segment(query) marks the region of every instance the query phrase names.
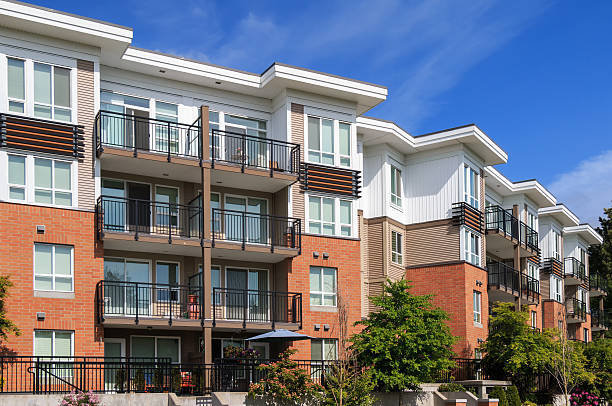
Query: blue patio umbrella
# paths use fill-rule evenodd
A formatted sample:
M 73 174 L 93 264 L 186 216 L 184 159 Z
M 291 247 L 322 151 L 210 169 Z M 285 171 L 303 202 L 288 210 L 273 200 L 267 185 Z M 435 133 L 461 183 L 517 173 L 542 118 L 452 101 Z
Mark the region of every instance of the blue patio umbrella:
M 278 329 L 272 331 L 249 338 L 246 339 L 246 341 L 255 341 L 276 342 L 280 342 L 295 341 L 313 339 L 313 337 L 284 329 Z

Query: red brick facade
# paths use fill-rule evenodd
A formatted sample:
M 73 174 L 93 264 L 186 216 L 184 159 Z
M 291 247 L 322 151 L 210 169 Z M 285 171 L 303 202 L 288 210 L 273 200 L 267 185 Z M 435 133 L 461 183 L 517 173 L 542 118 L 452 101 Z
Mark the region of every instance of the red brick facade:
M 95 232 L 94 213 L 86 211 L 60 209 L 9 203 L 0 203 L 0 242 L 0 274 L 9 276 L 14 285 L 9 291 L 9 297 L 7 301 L 7 316 L 17 324 L 22 334 L 18 337 L 11 336 L 5 344 L 8 350 L 14 351 L 21 355 L 31 355 L 33 351 L 33 333 L 35 329 L 64 330 L 74 331 L 74 355 L 103 355 L 103 345 L 100 339 L 100 332 L 96 331 L 95 308 L 95 295 L 96 283 L 103 278 L 103 265 L 102 250 L 95 243 Z M 43 292 L 34 292 L 33 254 L 35 242 L 72 245 L 74 258 L 73 278 L 74 294 L 62 294 L 72 298 L 38 297 Z M 45 312 L 45 321 L 37 321 L 36 312 Z M 37 233 L 36 225 L 45 225 L 44 235 Z M 44 296 L 53 296 L 47 292 Z
M 430 294 L 434 295 L 433 302 L 447 312 L 450 317 L 449 326 L 453 335 L 459 338 L 453 348 L 456 354 L 461 357 L 473 358 L 475 349 L 479 346 L 478 340 L 487 338 L 488 315 L 487 272 L 483 269 L 464 262 L 455 262 L 453 263 L 436 265 L 414 268 L 408 268 L 406 272 L 406 278 L 413 287 L 410 292 L 417 295 Z M 481 292 L 481 326 L 473 322 L 473 291 Z

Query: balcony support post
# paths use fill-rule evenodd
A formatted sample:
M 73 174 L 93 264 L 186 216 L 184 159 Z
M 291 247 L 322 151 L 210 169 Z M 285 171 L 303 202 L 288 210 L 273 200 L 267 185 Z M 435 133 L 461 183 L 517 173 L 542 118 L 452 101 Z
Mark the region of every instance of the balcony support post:
M 248 290 L 245 289 L 243 292 L 243 329 L 246 329 L 246 323 L 248 315 Z
M 276 297 L 277 293 L 272 291 L 271 296 L 271 308 L 272 306 L 271 313 L 271 326 L 274 331 L 275 328 L 275 323 L 277 318 L 276 313 Z M 287 299 L 288 301 L 288 296 Z
M 167 124 L 167 150 L 168 148 L 167 157 L 167 161 L 170 162 L 171 162 L 171 153 L 170 134 L 171 130 L 170 123 L 169 121 Z
M 138 283 L 135 283 L 135 288 L 136 292 L 135 297 L 136 301 L 135 306 L 136 310 L 135 308 L 136 315 L 135 313 L 135 323 L 136 325 L 139 324 L 139 288 Z

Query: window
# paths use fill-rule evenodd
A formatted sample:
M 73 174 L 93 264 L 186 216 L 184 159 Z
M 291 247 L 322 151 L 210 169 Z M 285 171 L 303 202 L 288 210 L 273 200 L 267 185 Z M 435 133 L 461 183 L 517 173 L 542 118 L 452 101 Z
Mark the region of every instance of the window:
M 63 206 L 72 206 L 71 179 L 71 164 L 67 162 L 49 159 L 34 158 L 34 199 L 36 203 L 53 204 Z
M 341 199 L 328 197 L 308 196 L 308 233 L 328 235 L 352 236 L 353 229 L 352 224 L 352 201 Z M 340 213 L 337 218 L 336 213 Z M 335 219 L 339 218 L 339 222 Z
M 558 330 L 561 332 L 563 332 L 563 322 L 562 320 L 558 320 Z
M 586 266 L 586 252 L 582 247 L 578 247 L 579 257 L 580 262 L 585 266 Z
M 220 209 L 220 195 L 217 193 L 211 193 L 210 201 L 211 211 L 211 231 L 217 233 L 221 231 L 221 214 L 218 210 Z M 214 210 L 217 209 L 217 211 Z
M 178 128 L 175 126 L 169 127 L 160 123 L 155 126 L 155 150 L 166 152 L 168 151 L 168 143 L 170 143 L 170 152 L 175 153 L 179 153 L 179 137 Z M 178 106 L 174 104 L 158 101 L 156 103 L 156 119 L 174 123 L 178 123 Z
M 400 265 L 403 263 L 402 250 L 402 234 L 393 230 L 391 233 L 391 258 L 392 262 Z
M 311 342 L 311 360 L 322 360 L 326 361 L 331 360 L 337 360 L 337 339 L 312 339 Z
M 466 229 L 464 231 L 464 260 L 476 266 L 480 266 L 480 236 Z
M 350 137 L 351 128 L 350 124 L 344 123 L 339 123 L 339 160 L 340 166 L 350 167 L 351 163 L 351 135 Z
M 527 263 L 527 268 L 528 276 L 534 279 L 539 281 L 540 277 L 539 276 L 539 269 L 538 265 L 528 260 Z
M 537 327 L 537 315 L 536 311 L 531 311 L 531 327 L 534 329 L 538 328 Z
M 46 119 L 53 119 L 61 121 L 71 121 L 71 108 L 70 69 L 50 65 L 41 63 L 34 63 L 34 116 Z
M 73 247 L 62 245 L 40 244 L 34 244 L 34 290 L 73 292 Z
M 583 303 L 586 309 L 588 301 L 587 298 L 587 292 L 585 289 L 579 288 L 577 290 L 577 296 L 579 300 Z
M 469 204 L 475 208 L 479 209 L 479 188 L 478 173 L 473 168 L 466 164 L 464 167 L 464 201 Z
M 9 58 L 7 60 L 8 106 L 8 111 L 15 113 L 25 113 L 25 62 L 19 59 Z
M 176 337 L 153 337 L 149 336 L 145 337 L 141 336 L 131 336 L 131 357 L 140 358 L 170 358 L 172 363 L 180 363 L 180 339 Z
M 156 227 L 162 232 L 169 232 L 169 230 L 178 226 L 178 219 L 179 211 L 178 207 L 179 199 L 179 192 L 178 188 L 161 186 L 155 186 L 155 197 Z
M 481 311 L 481 292 L 477 291 L 473 291 L 473 320 L 475 324 L 480 325 L 482 324 Z
M 71 357 L 73 354 L 73 331 L 41 330 L 34 330 L 34 356 L 61 358 L 64 357 Z
M 177 287 L 179 283 L 179 267 L 177 263 L 157 262 L 156 267 L 156 282 L 166 286 L 161 286 L 156 290 L 157 294 L 157 300 L 166 302 L 169 301 L 179 301 L 179 291 Z
M 211 266 L 211 293 L 213 297 L 212 303 L 217 305 L 223 303 L 223 292 L 217 291 L 217 300 L 214 300 L 215 288 L 221 288 L 221 271 L 219 266 Z M 201 273 L 201 267 L 200 270 Z
M 532 212 L 529 209 L 527 212 L 527 225 L 535 231 L 537 231 L 538 227 L 537 226 L 537 215 Z
M 336 284 L 337 278 L 337 271 L 335 268 L 317 267 L 311 267 L 310 272 L 310 302 L 311 306 L 336 306 L 337 295 L 336 297 L 337 288 Z
M 552 228 L 552 244 L 551 251 L 552 257 L 560 261 L 561 259 L 561 237 L 560 233 L 556 230 Z
M 557 277 L 558 276 L 551 275 L 550 284 L 550 298 L 558 302 L 562 302 L 562 282 L 561 278 Z
M 391 166 L 391 204 L 401 208 L 402 202 L 401 194 L 402 190 L 401 184 L 402 186 L 401 170 L 400 170 L 394 166 Z
M 351 124 L 323 118 L 308 116 L 308 161 L 315 163 L 320 163 L 328 165 L 337 165 L 346 167 L 350 167 L 351 163 Z
M 8 155 L 8 173 L 9 195 L 9 200 L 17 200 L 24 201 L 26 198 L 26 157 L 18 155 Z
M 583 339 L 586 344 L 589 340 L 589 330 L 587 328 L 583 328 Z

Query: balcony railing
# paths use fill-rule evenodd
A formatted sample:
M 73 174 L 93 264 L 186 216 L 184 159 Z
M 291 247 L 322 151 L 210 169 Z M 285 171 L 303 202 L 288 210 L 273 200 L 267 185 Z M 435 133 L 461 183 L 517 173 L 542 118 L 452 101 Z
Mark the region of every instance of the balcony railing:
M 539 301 L 540 289 L 540 281 L 530 276 L 525 274 L 521 274 L 521 294 L 525 295 L 529 299 L 535 301 Z
M 241 243 L 244 250 L 246 244 L 252 244 L 264 246 L 269 246 L 273 253 L 275 247 L 291 248 L 301 250 L 301 223 L 300 219 L 263 214 L 252 213 L 221 209 L 212 209 L 212 239 L 213 247 L 216 241 L 225 241 Z
M 302 324 L 302 293 L 265 291 L 225 288 L 213 288 L 213 327 L 218 320 L 230 320 L 241 321 L 245 328 L 247 323 L 271 323 L 274 329 L 275 323 L 283 323 Z
M 566 308 L 567 314 L 577 319 L 586 320 L 587 308 L 586 303 L 578 299 L 574 298 L 571 298 L 566 301 Z
M 599 290 L 605 293 L 609 292 L 608 291 L 608 283 L 607 278 L 597 273 L 593 274 L 591 274 L 589 278 L 589 282 L 590 290 Z
M 539 248 L 538 241 L 539 240 L 538 233 L 533 229 L 512 215 L 510 211 L 506 210 L 499 206 L 490 206 L 485 209 L 486 230 L 491 230 L 501 232 L 506 236 L 516 240 L 527 249 L 538 252 Z
M 572 277 L 587 282 L 585 265 L 577 259 L 573 257 L 566 257 L 564 260 L 564 271 L 565 277 Z
M 141 151 L 165 154 L 169 162 L 173 156 L 196 158 L 201 158 L 201 132 L 199 120 L 190 125 L 169 121 L 137 116 L 116 112 L 102 110 L 96 115 L 94 131 L 98 156 L 106 146 L 132 150 L 135 156 Z
M 533 229 L 524 223 L 520 221 L 520 227 L 521 231 L 520 234 L 521 238 L 521 242 L 529 249 L 533 251 L 539 251 L 538 233 Z
M 290 174 L 299 175 L 300 169 L 300 145 L 292 143 L 233 132 L 213 129 L 211 133 L 210 143 L 212 166 L 217 162 L 227 163 L 239 165 L 244 173 L 245 168 L 252 168 L 269 170 L 272 177 L 275 172 L 282 172 Z
M 104 280 L 97 283 L 96 295 L 98 315 L 98 319 L 101 323 L 108 317 L 126 317 L 134 319 L 134 323 L 138 324 L 141 318 L 159 318 L 168 320 L 170 326 L 174 320 L 201 320 L 202 310 L 200 300 L 201 293 L 198 288 L 181 285 L 137 282 Z
M 596 327 L 608 329 L 609 327 L 609 319 L 610 319 L 609 315 L 605 310 L 603 311 L 599 309 L 595 308 L 596 309 L 591 309 L 591 323 L 592 327 Z
M 506 289 L 518 294 L 520 293 L 521 286 L 520 282 L 521 280 L 519 271 L 501 262 L 487 262 L 488 280 L 488 285 Z
M 146 234 L 167 236 L 170 243 L 173 237 L 201 238 L 201 207 L 193 204 L 185 205 L 137 199 L 124 198 L 109 196 L 100 196 L 97 202 L 96 211 L 98 237 L 103 236 L 104 231 L 121 232 L 134 232 L 137 238 L 138 234 Z

